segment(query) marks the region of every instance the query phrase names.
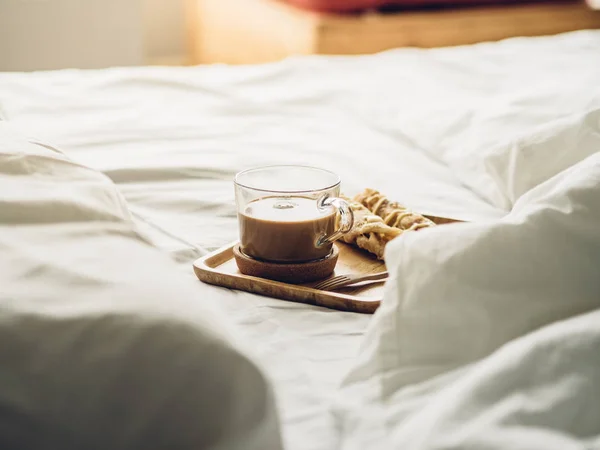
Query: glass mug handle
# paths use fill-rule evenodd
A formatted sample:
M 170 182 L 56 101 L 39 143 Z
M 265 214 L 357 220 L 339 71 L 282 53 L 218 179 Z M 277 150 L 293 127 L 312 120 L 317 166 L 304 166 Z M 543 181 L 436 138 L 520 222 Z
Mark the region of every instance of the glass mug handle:
M 354 224 L 354 215 L 347 201 L 340 198 L 333 198 L 326 195 L 319 199 L 317 203 L 320 210 L 328 209 L 332 207 L 336 208 L 340 215 L 340 228 L 329 235 L 323 235 L 317 240 L 316 245 L 318 247 L 325 245 L 331 244 L 338 239 L 351 230 Z

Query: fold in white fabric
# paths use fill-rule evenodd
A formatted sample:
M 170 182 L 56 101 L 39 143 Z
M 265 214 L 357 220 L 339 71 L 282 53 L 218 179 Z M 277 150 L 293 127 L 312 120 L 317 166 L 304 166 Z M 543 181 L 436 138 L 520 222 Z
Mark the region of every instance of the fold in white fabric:
M 382 306 L 371 323 L 359 361 L 342 386 L 337 407 L 344 449 L 377 448 L 445 449 L 584 448 L 592 442 L 600 443 L 600 407 L 589 398 L 600 391 L 600 326 L 598 322 L 600 303 L 600 125 L 598 110 L 557 123 L 553 129 L 547 127 L 494 154 L 494 172 L 506 198 L 518 195 L 511 212 L 501 220 L 483 224 L 451 225 L 408 235 L 391 243 L 386 250 L 386 262 L 391 275 Z
M 178 271 L 175 263 L 139 236 L 120 194 L 108 177 L 74 163 L 49 145 L 29 142 L 8 129 L 9 124 L 0 123 L 0 360 L 0 447 L 19 449 L 205 449 L 220 450 L 238 448 L 259 450 L 282 448 L 272 388 L 228 323 L 205 299 L 219 300 L 219 292 L 192 283 Z

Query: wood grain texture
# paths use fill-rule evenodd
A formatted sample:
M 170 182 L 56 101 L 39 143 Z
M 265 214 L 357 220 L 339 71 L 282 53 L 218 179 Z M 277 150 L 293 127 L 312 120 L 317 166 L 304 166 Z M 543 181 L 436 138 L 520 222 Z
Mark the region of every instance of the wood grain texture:
M 296 285 L 249 276 L 240 273 L 235 262 L 233 248 L 238 242 L 234 242 L 194 262 L 194 270 L 197 277 L 203 282 L 223 287 L 245 291 L 285 300 L 316 305 L 339 310 L 361 313 L 373 313 L 378 307 L 383 295 L 383 287 L 381 283 L 359 287 L 343 288 L 336 292 L 321 291 L 311 288 L 319 281 L 300 285 Z M 339 257 L 335 272 L 331 276 L 342 275 L 356 275 L 380 272 L 385 270 L 385 264 L 370 255 L 347 245 L 338 243 Z
M 334 15 L 306 11 L 276 0 L 189 0 L 191 46 L 193 50 L 192 60 L 196 63 L 259 63 L 278 60 L 291 55 L 306 54 L 367 54 L 398 47 L 435 47 L 470 44 L 478 42 L 499 40 L 510 37 L 548 35 L 574 30 L 600 28 L 600 12 L 591 10 L 583 1 L 552 1 L 523 4 L 404 11 L 392 13 L 371 12 L 357 15 Z
M 260 261 L 245 255 L 240 248 L 240 244 L 236 244 L 233 248 L 233 252 L 237 267 L 241 273 L 248 275 L 280 281 L 295 284 L 313 281 L 319 281 L 328 278 L 333 272 L 338 261 L 339 251 L 335 245 L 331 253 L 326 257 L 318 260 L 301 263 L 275 263 Z
M 426 48 L 456 45 L 463 45 L 486 41 L 493 41 L 516 36 L 532 36 L 549 35 L 581 29 L 600 28 L 600 14 L 592 11 L 580 2 L 546 2 L 530 4 L 509 5 L 403 12 L 395 14 L 366 14 L 357 18 L 337 16 L 324 19 L 321 23 L 316 52 L 325 54 L 334 53 L 354 54 L 371 53 L 397 47 L 405 47 L 409 46 Z

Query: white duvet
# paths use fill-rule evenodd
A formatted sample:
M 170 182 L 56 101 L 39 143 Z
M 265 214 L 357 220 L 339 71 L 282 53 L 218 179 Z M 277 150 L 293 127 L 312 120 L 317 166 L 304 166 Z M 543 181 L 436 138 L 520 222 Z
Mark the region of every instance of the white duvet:
M 202 300 L 221 310 L 242 334 L 273 384 L 286 449 L 378 448 L 562 448 L 592 446 L 598 433 L 598 349 L 597 310 L 600 291 L 595 276 L 598 264 L 598 137 L 600 98 L 600 33 L 588 31 L 557 36 L 434 50 L 403 49 L 371 56 L 342 58 L 304 57 L 258 67 L 128 68 L 86 72 L 74 71 L 0 75 L 0 117 L 21 132 L 60 147 L 72 158 L 110 176 L 122 194 L 139 233 L 176 260 L 181 275 L 195 281 L 189 266 L 194 259 L 237 237 L 232 181 L 234 173 L 247 167 L 278 163 L 313 164 L 339 172 L 348 195 L 370 186 L 422 211 L 472 221 L 406 236 L 390 247 L 387 258 L 392 274 L 381 309 L 373 318 L 196 285 Z
M 140 450 L 170 448 L 185 450 L 245 448 L 257 450 L 282 447 L 270 384 L 243 349 L 239 337 L 205 299 L 218 301 L 219 293 L 202 290 L 179 273 L 170 259 L 140 237 L 119 191 L 104 175 L 74 162 L 49 144 L 43 144 L 16 133 L 9 123 L 0 122 L 0 429 L 0 449 L 90 449 Z
M 485 224 L 453 225 L 403 237 L 386 248 L 386 263 L 392 275 L 386 287 L 385 300 L 370 326 L 358 363 L 345 380 L 338 403 L 344 448 L 485 449 L 564 449 L 600 445 L 600 308 L 600 109 L 555 123 L 493 155 L 494 165 L 487 165 L 489 172 L 498 175 L 498 189 L 509 199 L 520 191 L 510 213 L 501 220 Z

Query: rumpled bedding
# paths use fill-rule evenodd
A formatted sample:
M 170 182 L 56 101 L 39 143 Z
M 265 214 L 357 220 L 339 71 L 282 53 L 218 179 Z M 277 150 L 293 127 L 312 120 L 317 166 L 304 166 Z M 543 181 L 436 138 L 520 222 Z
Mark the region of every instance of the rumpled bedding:
M 523 189 L 507 217 L 493 223 L 449 225 L 408 235 L 391 243 L 386 250 L 386 262 L 391 274 L 383 303 L 370 326 L 359 361 L 347 377 L 339 394 L 337 410 L 343 431 L 341 448 L 479 449 L 530 448 L 558 449 L 583 448 L 600 443 L 600 407 L 594 399 L 600 391 L 600 276 L 600 108 L 585 114 L 569 118 L 494 153 L 495 164 L 487 166 L 508 198 Z
M 550 37 L 510 39 L 502 42 L 433 50 L 401 49 L 362 57 L 301 57 L 267 65 L 243 67 L 121 68 L 99 71 L 66 71 L 0 75 L 0 117 L 16 129 L 61 148 L 70 158 L 105 174 L 115 183 L 139 234 L 173 258 L 181 275 L 204 292 L 218 293 L 197 299 L 221 311 L 241 334 L 274 387 L 285 449 L 391 448 L 539 448 L 540 440 L 531 440 L 524 430 L 582 447 L 594 441 L 594 430 L 578 415 L 579 408 L 595 420 L 588 393 L 597 391 L 594 375 L 594 285 L 591 276 L 597 235 L 586 220 L 594 216 L 598 113 L 600 106 L 600 32 L 583 31 Z M 277 163 L 317 165 L 340 173 L 345 194 L 352 195 L 370 186 L 419 211 L 474 222 L 405 236 L 389 249 L 392 273 L 382 310 L 373 317 L 334 311 L 205 286 L 196 281 L 190 267 L 193 260 L 237 238 L 232 179 L 237 170 Z M 534 282 L 551 295 L 546 305 L 536 294 Z
M 174 262 L 140 236 L 118 189 L 105 175 L 74 162 L 54 147 L 24 137 L 5 122 L 0 122 L 0 360 L 0 449 L 117 449 L 122 450 L 172 448 L 184 450 L 244 448 L 257 450 L 282 448 L 272 388 L 229 322 L 206 300 L 219 301 L 219 291 L 200 289 L 179 273 Z

